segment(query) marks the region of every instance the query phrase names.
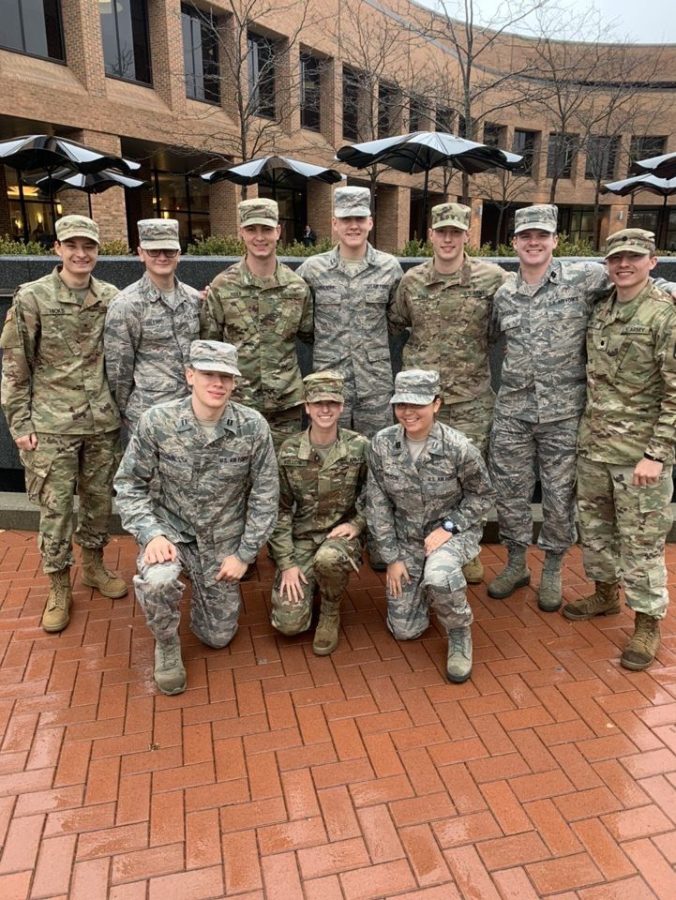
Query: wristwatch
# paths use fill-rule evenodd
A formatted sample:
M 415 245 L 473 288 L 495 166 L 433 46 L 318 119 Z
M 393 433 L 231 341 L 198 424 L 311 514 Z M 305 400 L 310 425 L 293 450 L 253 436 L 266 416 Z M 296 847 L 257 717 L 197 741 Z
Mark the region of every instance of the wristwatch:
M 458 534 L 460 530 L 456 523 L 452 519 L 447 518 L 442 521 L 441 526 L 444 530 L 453 535 Z

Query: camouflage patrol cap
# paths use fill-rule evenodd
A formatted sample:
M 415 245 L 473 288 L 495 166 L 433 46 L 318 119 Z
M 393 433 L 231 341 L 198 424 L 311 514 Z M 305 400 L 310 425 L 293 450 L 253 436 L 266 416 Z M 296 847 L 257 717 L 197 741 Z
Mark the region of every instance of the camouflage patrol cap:
M 240 202 L 238 206 L 239 216 L 239 222 L 241 227 L 258 224 L 267 226 L 276 227 L 279 221 L 279 212 L 277 202 L 271 199 L 265 198 L 255 198 Z
M 66 215 L 57 220 L 55 225 L 56 238 L 60 243 L 71 238 L 79 237 L 92 240 L 99 244 L 100 242 L 98 225 L 90 218 L 80 215 Z
M 342 375 L 334 371 L 328 370 L 307 375 L 303 380 L 305 396 L 306 401 L 310 403 L 324 400 L 327 401 L 343 402 L 344 398 L 343 390 L 344 384 L 344 379 Z
M 471 208 L 462 204 L 454 203 L 444 203 L 432 207 L 431 214 L 431 229 L 437 229 L 447 227 L 454 227 L 466 231 L 470 228 Z
M 402 403 L 418 405 L 427 405 L 433 402 L 436 396 L 440 395 L 440 380 L 439 373 L 435 370 L 409 369 L 400 371 L 395 378 L 395 392 L 390 402 L 392 404 L 398 404 Z
M 549 204 L 540 204 L 518 209 L 515 213 L 515 221 L 514 234 L 530 229 L 542 230 L 556 235 L 557 229 L 558 210 L 557 206 Z
M 341 187 L 336 189 L 334 195 L 334 218 L 360 217 L 366 217 L 371 215 L 371 210 L 370 208 L 371 196 L 368 188 L 354 186 L 350 187 Z
M 628 228 L 616 232 L 608 237 L 606 247 L 605 257 L 606 259 L 621 252 L 629 252 L 644 255 L 654 255 L 656 247 L 654 233 L 643 229 L 633 228 Z
M 179 231 L 179 224 L 176 219 L 152 218 L 137 221 L 137 225 L 139 236 L 139 246 L 143 249 L 169 249 L 180 250 Z
M 231 344 L 213 340 L 196 340 L 191 342 L 190 349 L 190 366 L 198 371 L 218 372 L 235 375 L 239 375 L 237 348 Z

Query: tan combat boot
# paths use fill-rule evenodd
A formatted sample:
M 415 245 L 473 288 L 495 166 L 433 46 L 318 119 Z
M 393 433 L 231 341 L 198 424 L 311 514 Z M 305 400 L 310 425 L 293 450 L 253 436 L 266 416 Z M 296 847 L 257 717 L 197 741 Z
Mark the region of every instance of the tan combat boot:
M 186 671 L 182 660 L 180 638 L 177 634 L 165 640 L 156 640 L 155 649 L 155 657 L 154 680 L 159 690 L 164 694 L 173 695 L 181 693 L 185 691 L 187 683 Z
M 660 628 L 658 619 L 638 611 L 635 616 L 635 629 L 621 656 L 620 662 L 623 667 L 635 671 L 645 670 L 654 660 L 660 645 Z
M 70 579 L 70 569 L 66 568 L 58 572 L 49 574 L 51 585 L 49 593 L 42 617 L 42 628 L 49 633 L 56 633 L 65 629 L 70 619 L 70 608 L 72 604 L 72 595 Z
M 467 584 L 478 584 L 482 582 L 484 577 L 484 568 L 479 555 L 478 555 L 461 567 Z
M 556 612 L 562 605 L 562 594 L 561 571 L 563 555 L 547 551 L 545 557 L 538 595 L 538 606 L 540 610 L 547 612 Z
M 456 683 L 463 683 L 470 677 L 472 668 L 473 650 L 471 631 L 471 626 L 465 626 L 448 629 L 448 646 L 446 670 L 449 681 Z
M 600 616 L 619 614 L 621 610 L 619 595 L 619 583 L 611 583 L 595 582 L 595 593 L 577 602 L 566 604 L 562 612 L 565 617 L 571 620 L 585 620 Z
M 84 585 L 95 588 L 105 597 L 113 599 L 125 596 L 128 591 L 127 585 L 120 577 L 106 568 L 103 562 L 103 552 L 102 548 L 94 549 L 82 547 L 83 566 L 82 581 Z
M 337 647 L 339 640 L 340 612 L 340 601 L 329 601 L 322 598 L 319 618 L 313 642 L 313 650 L 316 655 L 323 656 L 330 655 Z
M 508 563 L 502 571 L 488 586 L 487 591 L 489 596 L 498 599 L 508 598 L 517 588 L 530 584 L 530 573 L 526 561 L 526 548 L 509 548 Z

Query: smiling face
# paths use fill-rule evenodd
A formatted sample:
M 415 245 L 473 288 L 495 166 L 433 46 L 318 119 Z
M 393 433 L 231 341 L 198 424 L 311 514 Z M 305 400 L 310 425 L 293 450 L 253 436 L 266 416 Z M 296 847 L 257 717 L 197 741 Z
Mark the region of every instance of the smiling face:
M 312 424 L 323 431 L 328 431 L 337 428 L 338 421 L 343 410 L 344 403 L 332 400 L 320 400 L 305 403 L 305 410 Z
M 75 283 L 80 284 L 84 282 L 86 284 L 97 262 L 99 248 L 97 243 L 90 238 L 75 237 L 66 239 L 62 242 L 56 241 L 54 246 L 55 251 L 62 261 L 62 278 L 66 284 Z
M 551 260 L 554 250 L 558 243 L 558 235 L 539 229 L 526 229 L 515 235 L 512 242 L 522 267 L 534 269 L 546 267 Z
M 257 224 L 241 226 L 239 232 L 241 238 L 245 245 L 247 255 L 261 261 L 269 260 L 275 255 L 278 241 L 281 234 L 281 226 L 276 226 Z
M 146 250 L 139 246 L 138 254 L 146 269 L 150 276 L 154 276 L 160 279 L 165 279 L 174 275 L 180 258 L 180 251 L 160 249 Z
M 468 240 L 468 231 L 452 226 L 446 226 L 434 229 L 429 229 L 428 236 L 434 252 L 435 265 L 440 269 L 454 266 L 458 266 L 464 255 L 464 247 Z
M 423 405 L 404 403 L 394 403 L 394 410 L 397 421 L 405 428 L 406 436 L 414 440 L 423 440 L 430 432 L 434 423 L 434 418 L 441 405 L 441 400 L 437 398 L 431 403 Z
M 333 228 L 341 247 L 353 255 L 365 252 L 368 236 L 373 226 L 373 220 L 371 216 L 348 216 L 350 217 L 332 218 Z
M 186 371 L 186 379 L 192 390 L 192 401 L 195 414 L 200 418 L 213 418 L 215 412 L 223 411 L 229 401 L 235 386 L 235 379 L 233 375 L 212 371 L 203 371 L 188 367 Z
M 641 291 L 648 280 L 651 271 L 657 264 L 657 256 L 627 251 L 623 251 L 607 257 L 606 262 L 610 279 L 617 288 L 619 301 L 627 301 L 632 299 Z

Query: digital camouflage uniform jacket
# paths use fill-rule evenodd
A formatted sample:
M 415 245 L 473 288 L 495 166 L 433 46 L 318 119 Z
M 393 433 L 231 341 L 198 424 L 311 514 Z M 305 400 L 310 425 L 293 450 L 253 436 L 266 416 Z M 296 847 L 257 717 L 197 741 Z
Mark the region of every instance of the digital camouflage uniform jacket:
M 195 418 L 190 397 L 154 406 L 143 414 L 127 448 L 114 482 L 123 527 L 134 535 L 142 547 L 159 534 L 175 543 L 196 542 L 202 561 L 206 583 L 212 583 L 224 558 L 233 553 L 244 563 L 252 563 L 273 529 L 277 518 L 279 486 L 276 460 L 268 425 L 259 413 L 237 403 L 230 402 L 213 432 L 208 435 Z M 149 489 L 154 478 L 160 489 L 157 495 Z
M 296 352 L 295 338 L 308 342 L 312 341 L 313 323 L 310 291 L 304 281 L 287 266 L 278 261 L 275 274 L 269 278 L 259 278 L 250 273 L 243 259 L 214 278 L 200 312 L 202 338 L 230 342 L 238 348 L 238 365 L 243 376 L 237 381 L 234 398 L 262 412 L 272 412 L 291 408 L 303 402 L 303 385 Z
M 627 303 L 618 303 L 615 293 L 593 310 L 587 335 L 588 367 L 587 403 L 581 422 L 579 436 L 579 452 L 590 460 L 616 465 L 635 465 L 646 452 L 670 465 L 673 461 L 676 436 L 676 308 L 670 296 L 649 283 L 637 297 Z
M 379 251 L 368 244 L 366 254 L 359 267 L 353 268 L 341 260 L 338 247 L 328 252 L 309 257 L 296 272 L 309 284 L 313 294 L 315 323 L 314 371 L 331 369 L 341 373 L 345 380 L 344 390 L 347 399 L 364 399 L 391 395 L 393 384 L 388 335 L 388 313 L 394 299 L 395 292 L 403 273 L 398 261 L 390 254 Z
M 509 274 L 494 264 L 465 255 L 463 266 L 453 275 L 442 275 L 436 271 L 433 259 L 412 268 L 403 275 L 390 316 L 390 323 L 396 327 L 411 327 L 411 335 L 403 350 L 403 368 L 436 369 L 440 375 L 442 400 L 447 404 L 461 403 L 481 396 L 490 390 L 489 335 L 494 294 Z
M 373 438 L 368 454 L 367 521 L 383 560 L 389 564 L 405 557 L 404 547 L 422 548 L 426 536 L 450 516 L 461 532 L 484 524 L 494 498 L 494 493 L 481 454 L 465 436 L 453 428 L 436 422 L 433 426 L 424 449 L 415 464 L 412 460 L 407 445 L 403 426 L 395 425 L 382 430 Z
M 363 532 L 365 525 L 366 482 L 366 454 L 368 439 L 348 429 L 339 429 L 337 442 L 326 452 L 325 461 L 312 449 L 308 429 L 286 440 L 282 446 L 278 459 L 280 474 L 280 505 L 278 522 L 269 544 L 270 551 L 280 570 L 294 566 L 294 539 L 310 540 L 319 545 L 330 531 L 339 524 L 350 523 Z
M 19 286 L 7 316 L 0 343 L 3 350 L 2 404 L 13 439 L 40 432 L 68 435 L 83 435 L 114 431 L 119 428 L 120 418 L 105 376 L 103 340 L 104 323 L 107 309 L 118 288 L 91 277 L 88 293 L 82 303 L 60 278 L 58 265 L 52 273 L 38 280 Z
M 190 343 L 199 337 L 199 317 L 200 301 L 198 291 L 176 280 L 174 304 L 170 307 L 146 272 L 140 280 L 128 286 L 115 297 L 108 310 L 104 334 L 106 370 L 109 383 L 121 414 L 134 427 L 141 413 L 155 404 L 187 396 L 189 391 L 184 372 L 189 363 Z

